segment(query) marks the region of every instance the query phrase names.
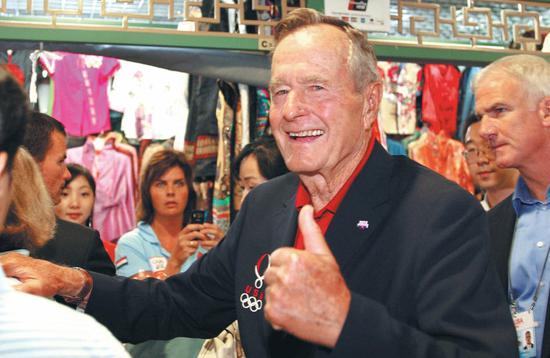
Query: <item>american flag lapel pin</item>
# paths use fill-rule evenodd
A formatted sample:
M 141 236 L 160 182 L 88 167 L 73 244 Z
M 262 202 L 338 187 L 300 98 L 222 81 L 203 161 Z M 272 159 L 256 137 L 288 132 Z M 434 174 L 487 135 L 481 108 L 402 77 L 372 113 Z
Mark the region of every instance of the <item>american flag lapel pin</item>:
M 359 220 L 356 225 L 360 230 L 364 231 L 369 228 L 369 224 L 368 220 Z

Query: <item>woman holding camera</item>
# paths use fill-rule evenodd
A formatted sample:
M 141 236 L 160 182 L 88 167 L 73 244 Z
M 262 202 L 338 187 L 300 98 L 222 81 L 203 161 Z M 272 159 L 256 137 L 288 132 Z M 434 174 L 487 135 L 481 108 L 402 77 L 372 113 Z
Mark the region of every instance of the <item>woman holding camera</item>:
M 118 275 L 141 279 L 152 277 L 163 279 L 187 269 L 201 255 L 216 245 L 223 237 L 223 231 L 212 223 L 189 223 L 197 198 L 192 186 L 192 172 L 182 153 L 172 150 L 161 150 L 152 155 L 141 173 L 137 213 L 138 223 L 136 228 L 122 236 L 117 245 L 115 263 Z

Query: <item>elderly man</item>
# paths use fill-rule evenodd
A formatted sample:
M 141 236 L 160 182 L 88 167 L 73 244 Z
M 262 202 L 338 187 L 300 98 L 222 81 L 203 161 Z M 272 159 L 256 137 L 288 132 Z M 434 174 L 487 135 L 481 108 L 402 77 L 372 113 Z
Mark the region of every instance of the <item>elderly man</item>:
M 517 170 L 510 168 L 500 168 L 496 165 L 495 158 L 495 153 L 486 140 L 480 136 L 481 121 L 477 115 L 472 114 L 466 118 L 463 135 L 465 147 L 464 155 L 475 184 L 483 191 L 483 197 L 480 203 L 486 212 L 508 197 L 513 192 L 519 174 Z
M 291 172 L 259 186 L 249 194 L 224 241 L 184 273 L 163 281 L 138 282 L 93 274 L 87 277 L 80 271 L 13 256 L 3 259 L 19 265 L 10 273 L 31 279 L 21 288 L 38 293 L 84 297 L 86 311 L 108 326 L 120 339 L 134 342 L 152 338 L 166 339 L 176 335 L 213 336 L 237 318 L 245 351 L 249 357 L 349 357 L 358 355 L 376 357 L 515 357 L 517 349 L 511 318 L 488 255 L 488 234 L 484 212 L 472 197 L 452 183 L 405 158 L 392 158 L 375 142 L 371 134 L 381 95 L 381 85 L 377 78 L 376 59 L 363 34 L 346 23 L 321 15 L 313 10 L 301 9 L 293 12 L 277 26 L 270 88 L 272 99 L 270 118 L 276 141 Z
M 18 292 L 12 286 L 15 281 L 7 279 L 1 266 L 0 269 L 0 356 L 4 358 L 27 357 L 129 357 L 120 343 L 116 341 L 110 332 L 89 317 L 49 300 Z M 29 114 L 25 96 L 22 89 L 15 80 L 0 68 L 0 229 L 3 228 L 7 211 L 11 202 L 11 169 L 16 150 L 22 141 Z M 5 267 L 8 272 L 10 267 Z
M 518 341 L 522 340 L 524 333 L 529 330 L 533 333 L 532 339 L 536 347 L 536 357 L 550 357 L 550 324 L 545 326 L 548 316 L 550 267 L 547 263 L 550 251 L 550 63 L 539 57 L 528 55 L 516 55 L 501 59 L 493 63 L 480 72 L 474 84 L 476 100 L 476 111 L 482 119 L 480 133 L 490 144 L 495 151 L 497 165 L 501 168 L 515 168 L 519 170 L 520 176 L 513 195 L 504 201 L 489 212 L 491 250 L 505 291 L 509 298 L 510 308 L 515 319 Z

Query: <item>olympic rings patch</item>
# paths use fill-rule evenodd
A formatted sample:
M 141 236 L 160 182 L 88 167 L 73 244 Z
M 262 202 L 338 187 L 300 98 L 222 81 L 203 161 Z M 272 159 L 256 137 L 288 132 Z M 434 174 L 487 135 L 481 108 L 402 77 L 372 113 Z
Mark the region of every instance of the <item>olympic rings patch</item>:
M 261 309 L 263 304 L 263 301 L 254 297 L 255 296 L 250 296 L 245 292 L 240 296 L 240 300 L 244 309 L 249 309 L 253 312 L 255 312 Z
M 246 286 L 244 292 L 241 294 L 240 299 L 241 304 L 244 309 L 248 309 L 252 312 L 256 312 L 262 309 L 264 295 L 263 284 L 265 273 L 270 266 L 270 257 L 268 253 L 261 255 L 259 259 L 254 267 L 254 273 L 256 278 L 254 282 L 254 288 L 250 285 Z M 267 263 L 268 264 L 263 265 L 265 258 Z M 264 266 L 265 268 L 261 267 Z

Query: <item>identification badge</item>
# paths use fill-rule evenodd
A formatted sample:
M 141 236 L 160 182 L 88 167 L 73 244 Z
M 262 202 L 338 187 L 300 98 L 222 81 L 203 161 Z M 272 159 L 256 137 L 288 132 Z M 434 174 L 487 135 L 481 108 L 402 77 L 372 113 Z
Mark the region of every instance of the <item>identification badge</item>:
M 518 347 L 520 355 L 520 358 L 536 358 L 536 349 L 535 328 L 537 325 L 536 321 L 534 320 L 533 311 L 529 310 L 528 311 L 518 312 L 513 314 L 513 318 L 518 340 Z
M 160 271 L 165 269 L 167 265 L 167 260 L 165 257 L 161 256 L 158 256 L 154 257 L 150 257 L 149 259 L 149 263 L 151 267 L 151 271 L 156 272 L 156 271 Z

